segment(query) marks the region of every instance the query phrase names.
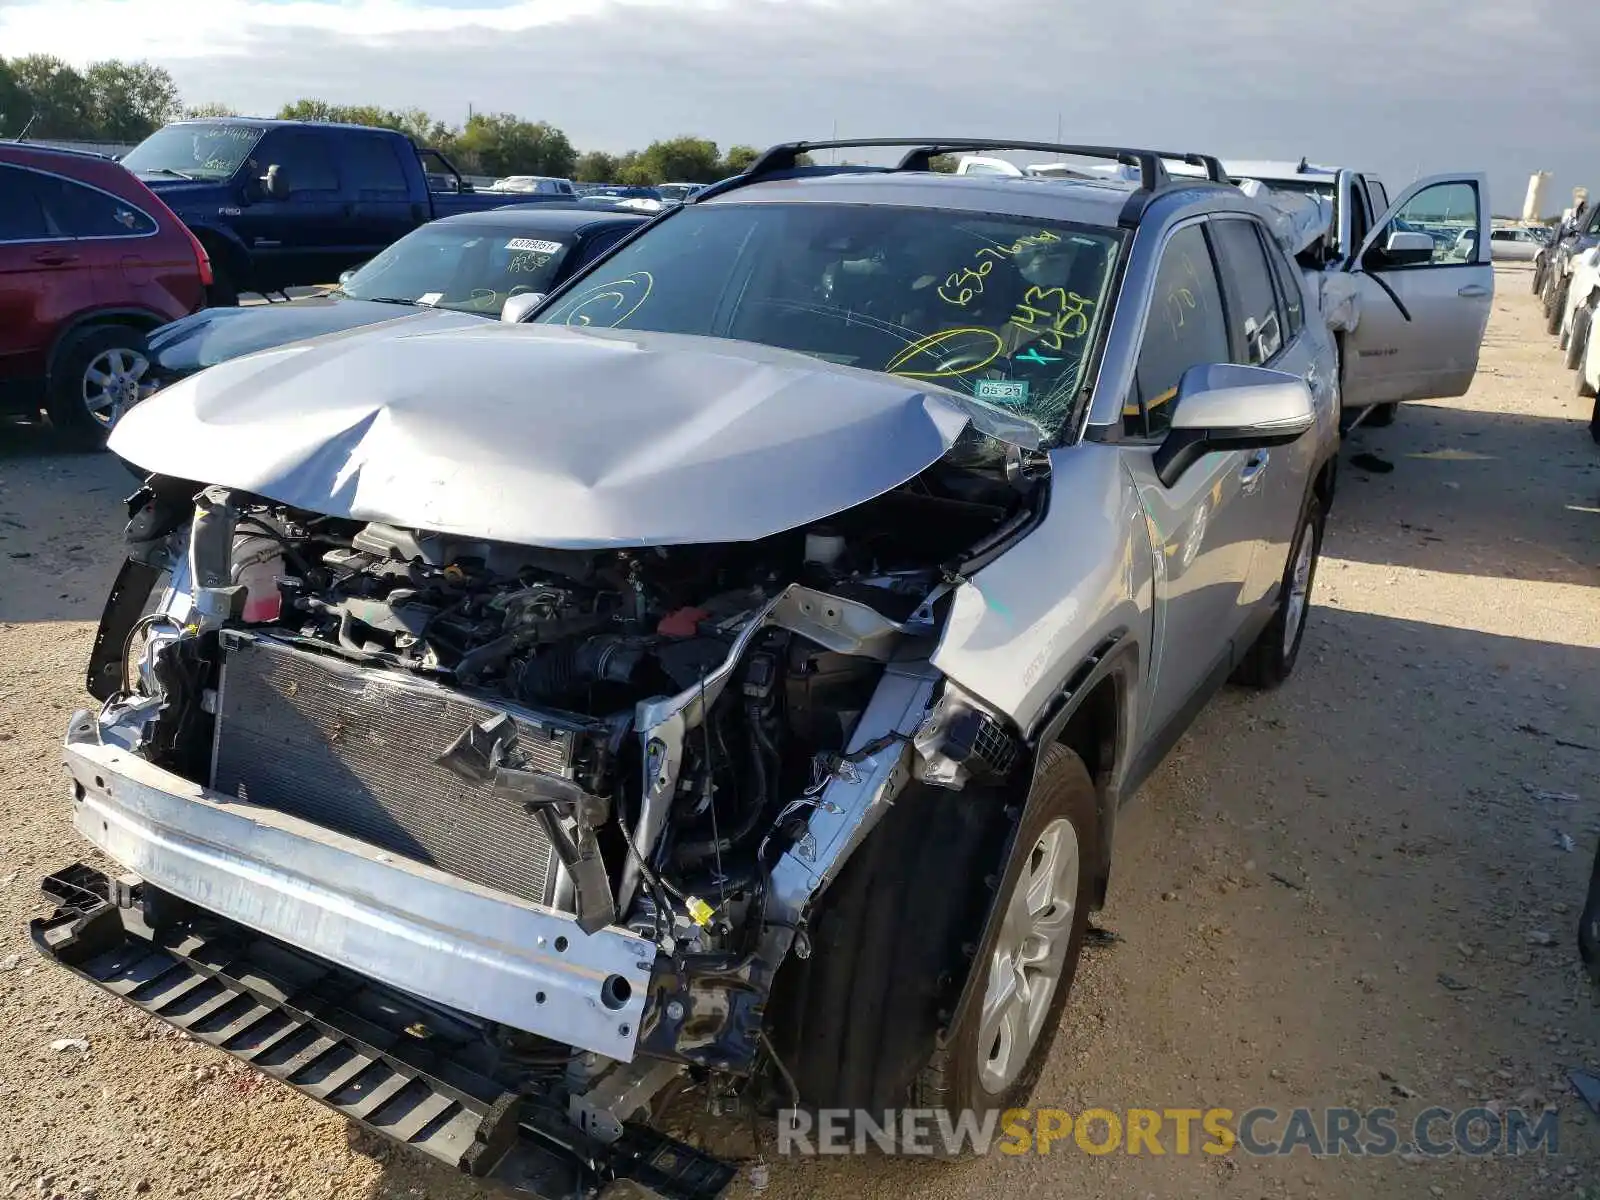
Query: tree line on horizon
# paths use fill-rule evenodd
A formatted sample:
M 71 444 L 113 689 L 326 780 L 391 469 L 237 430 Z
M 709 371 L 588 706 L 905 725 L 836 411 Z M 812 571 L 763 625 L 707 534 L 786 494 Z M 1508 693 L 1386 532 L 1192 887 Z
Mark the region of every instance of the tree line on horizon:
M 646 185 L 670 181 L 710 182 L 745 170 L 761 152 L 753 146 L 733 145 L 724 152 L 711 140 L 688 135 L 653 142 L 645 148 L 618 155 L 596 150 L 579 152 L 561 130 L 544 121 L 530 121 L 511 113 L 473 113 L 463 125 L 450 125 L 417 107 L 398 111 L 371 105 L 340 105 L 308 97 L 285 105 L 274 115 L 279 119 L 344 122 L 395 129 L 409 135 L 417 144 L 441 150 L 465 173 L 500 177 L 513 174 L 548 175 L 588 182 Z M 221 102 L 186 105 L 167 69 L 142 61 L 104 60 L 80 70 L 53 55 L 0 58 L 0 137 L 116 143 L 136 143 L 170 121 L 185 117 L 244 116 Z

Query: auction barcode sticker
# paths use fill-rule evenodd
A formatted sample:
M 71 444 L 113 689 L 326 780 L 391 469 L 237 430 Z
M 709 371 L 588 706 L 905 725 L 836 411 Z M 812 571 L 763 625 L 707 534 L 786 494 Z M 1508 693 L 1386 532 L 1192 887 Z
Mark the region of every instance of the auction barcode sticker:
M 561 249 L 561 243 L 552 241 L 523 238 L 514 238 L 507 242 L 505 249 L 547 254 L 552 254 Z

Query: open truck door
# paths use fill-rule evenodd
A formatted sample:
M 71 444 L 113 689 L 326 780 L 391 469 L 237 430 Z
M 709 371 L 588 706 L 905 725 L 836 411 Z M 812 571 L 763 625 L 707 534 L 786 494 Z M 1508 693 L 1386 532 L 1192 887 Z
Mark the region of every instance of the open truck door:
M 1342 401 L 1347 410 L 1398 401 L 1459 396 L 1467 391 L 1473 379 L 1492 303 L 1494 279 L 1490 258 L 1490 211 L 1484 174 L 1430 176 L 1407 187 L 1373 227 L 1344 267 L 1355 279 L 1358 301 L 1356 326 L 1344 334 Z

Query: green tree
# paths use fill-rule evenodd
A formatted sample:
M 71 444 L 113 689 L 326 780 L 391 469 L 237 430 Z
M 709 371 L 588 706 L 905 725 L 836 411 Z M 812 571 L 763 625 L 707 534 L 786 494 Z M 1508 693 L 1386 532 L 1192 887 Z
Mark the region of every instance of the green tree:
M 761 151 L 754 147 L 746 145 L 734 145 L 728 149 L 722 161 L 721 172 L 724 177 L 743 173 L 760 156 Z
M 242 115 L 225 103 L 215 101 L 186 107 L 183 112 L 184 118 L 195 119 L 226 117 L 234 117 Z
M 954 174 L 958 165 L 958 159 L 952 155 L 944 154 L 932 156 L 929 161 L 929 167 L 934 173 Z
M 463 129 L 457 143 L 464 155 L 472 155 L 484 173 L 497 175 L 528 174 L 570 177 L 579 156 L 564 133 L 546 122 L 529 122 L 509 113 L 474 114 Z
M 715 141 L 688 136 L 681 136 L 670 140 L 653 142 L 639 154 L 624 182 L 642 184 L 653 184 L 663 182 L 712 182 L 722 177 L 722 161 Z
M 0 57 L 0 137 L 16 137 L 32 115 L 32 105 L 22 88 L 12 67 Z
M 457 135 L 445 123 L 434 118 L 424 110 L 412 108 L 399 113 L 387 114 L 395 119 L 392 126 L 411 137 L 418 145 L 444 149 Z
M 282 106 L 275 117 L 280 120 L 307 121 L 331 121 L 336 118 L 332 115 L 335 106 L 321 100 L 309 98 L 303 98 L 293 103 Z
M 106 141 L 133 142 L 141 140 L 181 112 L 178 89 L 167 70 L 142 61 L 134 62 L 108 60 L 92 64 L 83 76 L 91 120 L 97 137 Z
M 311 122 L 333 122 L 400 129 L 405 118 L 402 114 L 371 105 L 339 105 L 312 98 L 306 98 L 284 106 L 277 112 L 278 119 Z
M 91 113 L 90 96 L 83 76 L 62 60 L 48 55 L 32 55 L 11 60 L 10 67 L 17 85 L 26 98 L 27 113 L 23 117 L 23 126 L 31 123 L 30 136 L 36 138 L 84 139 L 94 137 L 97 132 Z
M 593 183 L 611 183 L 617 180 L 621 166 L 621 159 L 617 156 L 601 151 L 588 151 L 579 156 L 574 167 L 573 179 L 580 182 Z

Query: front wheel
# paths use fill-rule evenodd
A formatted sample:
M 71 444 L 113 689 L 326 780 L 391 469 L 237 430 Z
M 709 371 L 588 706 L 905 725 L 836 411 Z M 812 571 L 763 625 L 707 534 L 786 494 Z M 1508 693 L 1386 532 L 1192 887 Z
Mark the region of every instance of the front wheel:
M 1050 1052 L 1075 977 L 1094 894 L 1094 869 L 1098 831 L 1098 803 L 1094 784 L 1081 758 L 1061 745 L 1047 748 L 1014 846 L 1013 861 L 999 899 L 995 928 L 975 959 L 974 969 L 982 973 L 979 990 L 920 1072 L 914 1097 L 915 1105 L 949 1112 L 1002 1110 L 1026 1105 Z
M 805 1106 L 860 1109 L 875 1113 L 906 1106 L 942 1108 L 954 1119 L 964 1110 L 995 1111 L 1025 1102 L 1045 1061 L 1075 974 L 1094 891 L 1099 806 L 1093 782 L 1079 757 L 1059 745 L 1048 748 L 1012 838 L 1001 797 L 978 791 L 949 792 L 914 784 L 904 792 L 825 894 L 811 923 L 812 955 L 786 965 L 769 1013 Z M 950 1011 L 971 972 L 976 990 L 960 1017 Z M 998 918 L 984 929 L 991 898 Z
M 1531 290 L 1532 294 L 1539 295 L 1543 289 L 1545 268 L 1543 261 L 1536 258 L 1532 275 Z
M 1244 686 L 1265 690 L 1280 686 L 1294 670 L 1302 644 L 1310 608 L 1316 568 L 1320 555 L 1324 521 L 1321 502 L 1313 495 L 1307 502 L 1288 557 L 1280 587 L 1278 606 L 1272 618 L 1235 669 L 1233 681 Z
M 102 449 L 112 428 L 126 411 L 143 398 L 143 379 L 149 365 L 142 332 L 123 325 L 93 327 L 75 336 L 60 353 L 51 377 L 46 410 L 53 426 L 74 446 L 84 449 Z
M 1593 309 L 1590 305 L 1584 305 L 1575 311 L 1565 350 L 1564 364 L 1568 370 L 1578 370 L 1582 366 L 1592 325 Z
M 1570 277 L 1560 280 L 1551 291 L 1551 297 L 1547 312 L 1546 331 L 1552 335 L 1558 335 L 1560 331 L 1571 283 Z

